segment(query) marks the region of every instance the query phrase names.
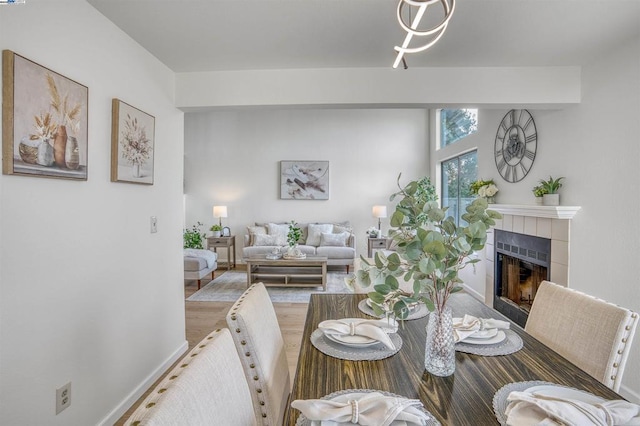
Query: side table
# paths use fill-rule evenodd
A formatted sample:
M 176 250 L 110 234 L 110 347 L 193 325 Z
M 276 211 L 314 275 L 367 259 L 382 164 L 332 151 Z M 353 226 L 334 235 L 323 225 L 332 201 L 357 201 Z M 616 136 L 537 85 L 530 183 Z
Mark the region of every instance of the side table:
M 373 258 L 373 254 L 374 250 L 385 249 L 386 249 L 387 245 L 387 242 L 388 238 L 382 237 L 378 238 L 368 238 L 368 258 Z
M 227 263 L 226 261 L 227 270 L 231 270 L 232 265 L 235 270 L 236 264 L 235 236 L 236 235 L 232 235 L 227 237 L 207 237 L 207 243 L 208 249 L 213 251 L 217 254 L 217 248 L 227 248 Z M 231 261 L 232 257 L 233 255 L 233 264 Z

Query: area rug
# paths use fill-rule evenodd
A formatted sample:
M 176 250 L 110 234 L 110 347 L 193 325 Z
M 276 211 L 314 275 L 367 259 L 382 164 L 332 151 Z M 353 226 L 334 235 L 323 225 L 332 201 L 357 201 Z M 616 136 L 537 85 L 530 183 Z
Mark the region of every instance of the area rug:
M 216 301 L 233 302 L 237 300 L 247 288 L 247 272 L 227 271 L 210 282 L 188 298 L 187 301 Z M 348 275 L 344 272 L 327 272 L 327 291 L 323 292 L 321 287 L 266 287 L 273 303 L 308 303 L 311 293 L 350 293 L 344 282 L 344 278 Z

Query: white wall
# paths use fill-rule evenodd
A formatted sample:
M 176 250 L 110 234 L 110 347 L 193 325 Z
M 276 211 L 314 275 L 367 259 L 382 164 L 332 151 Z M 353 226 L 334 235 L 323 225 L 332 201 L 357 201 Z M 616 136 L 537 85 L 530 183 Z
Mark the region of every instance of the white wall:
M 206 224 L 206 229 L 217 220 L 212 217 L 212 205 L 228 205 L 229 218 L 222 220 L 237 236 L 237 255 L 241 257 L 242 239 L 247 226 L 257 221 L 332 221 L 351 220 L 358 242 L 358 253 L 366 254 L 366 229 L 378 223 L 372 216 L 372 205 L 385 204 L 391 214 L 393 204 L 388 201 L 390 194 L 396 191 L 396 180 L 399 173 L 403 174 L 403 183 L 428 174 L 428 111 L 417 109 L 387 110 L 324 109 L 270 110 L 189 113 L 185 115 L 185 163 L 186 225 L 190 226 L 199 220 Z M 279 164 L 280 160 L 326 160 L 330 162 L 330 200 L 279 200 Z M 383 219 L 383 232 L 388 229 L 388 219 Z
M 25 5 L 0 7 L 0 48 L 9 49 L 89 87 L 88 174 L 87 182 L 0 175 L 0 423 L 8 425 L 69 425 L 112 424 L 157 373 L 186 348 L 185 337 L 181 246 L 183 114 L 174 107 L 174 74 L 83 0 L 58 1 L 30 0 Z M 151 186 L 110 182 L 111 99 L 117 97 L 155 116 L 155 184 Z M 72 406 L 55 416 L 55 389 L 72 381 Z M 149 234 L 149 222 L 151 215 L 158 216 L 159 233 Z

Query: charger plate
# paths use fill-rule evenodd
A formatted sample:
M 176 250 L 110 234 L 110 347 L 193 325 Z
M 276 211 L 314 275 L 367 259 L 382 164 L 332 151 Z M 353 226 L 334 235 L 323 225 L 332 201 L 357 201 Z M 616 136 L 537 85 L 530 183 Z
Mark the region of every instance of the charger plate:
M 328 400 L 333 400 L 341 397 L 345 395 L 356 394 L 361 394 L 377 392 L 385 396 L 407 399 L 406 397 L 388 392 L 379 390 L 363 389 L 350 389 L 334 392 L 319 399 Z M 426 425 L 429 426 L 440 426 L 441 424 L 435 417 L 422 406 L 416 408 L 425 413 L 428 417 Z M 312 426 L 312 421 L 306 418 L 304 415 L 300 414 L 296 422 L 296 426 Z M 406 422 L 397 422 L 393 421 L 389 426 L 402 425 L 406 425 Z M 339 424 L 352 425 L 349 421 L 348 423 L 341 423 Z
M 494 356 L 507 355 L 519 351 L 523 346 L 522 338 L 516 333 L 510 329 L 501 330 L 505 333 L 506 338 L 500 342 L 492 344 L 479 344 L 476 342 L 472 344 L 462 341 L 455 344 L 455 350 L 461 352 L 469 353 L 477 355 L 488 356 Z
M 314 347 L 323 353 L 330 356 L 341 359 L 354 361 L 367 360 L 378 360 L 387 358 L 397 353 L 402 348 L 402 339 L 397 333 L 389 334 L 391 340 L 396 349 L 392 350 L 381 343 L 365 347 L 357 348 L 346 346 L 338 342 L 330 340 L 320 329 L 316 329 L 311 335 L 310 340 Z

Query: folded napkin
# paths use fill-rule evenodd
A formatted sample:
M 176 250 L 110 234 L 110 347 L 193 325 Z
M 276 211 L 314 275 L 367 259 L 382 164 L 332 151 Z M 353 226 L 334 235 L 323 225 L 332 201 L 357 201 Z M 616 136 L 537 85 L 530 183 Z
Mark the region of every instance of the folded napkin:
M 453 318 L 454 338 L 456 342 L 460 342 L 468 337 L 472 337 L 475 333 L 481 330 L 492 329 L 507 329 L 511 326 L 509 322 L 491 318 L 487 319 L 479 318 L 470 315 L 466 315 L 462 318 Z
M 418 408 L 422 406 L 421 401 L 382 395 L 379 391 L 369 393 L 357 393 L 342 395 L 331 400 L 314 399 L 310 400 L 296 400 L 291 403 L 292 407 L 299 410 L 314 425 L 331 426 L 345 423 L 366 426 L 387 426 L 396 421 L 403 421 L 408 425 L 426 425 L 429 419 L 428 414 Z
M 508 397 L 509 403 L 505 411 L 507 418 L 507 425 L 527 426 L 532 425 L 555 425 L 559 424 L 571 426 L 594 425 L 600 426 L 627 425 L 640 425 L 640 406 L 623 400 L 605 400 L 580 391 L 554 386 L 536 386 L 521 392 L 511 392 Z
M 327 320 L 320 323 L 317 327 L 325 334 L 341 336 L 349 335 L 354 336 L 362 336 L 379 341 L 392 350 L 395 350 L 395 347 L 387 333 L 392 333 L 397 331 L 398 325 L 396 321 L 392 319 L 373 320 L 361 319 L 351 319 L 331 320 Z

